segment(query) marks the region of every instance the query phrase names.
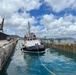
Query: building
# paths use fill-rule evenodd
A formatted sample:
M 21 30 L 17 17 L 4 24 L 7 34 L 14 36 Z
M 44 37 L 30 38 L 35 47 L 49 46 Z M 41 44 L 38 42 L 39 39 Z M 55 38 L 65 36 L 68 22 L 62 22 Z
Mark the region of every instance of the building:
M 0 40 L 4 40 L 8 38 L 6 37 L 10 36 L 4 33 L 0 32 Z

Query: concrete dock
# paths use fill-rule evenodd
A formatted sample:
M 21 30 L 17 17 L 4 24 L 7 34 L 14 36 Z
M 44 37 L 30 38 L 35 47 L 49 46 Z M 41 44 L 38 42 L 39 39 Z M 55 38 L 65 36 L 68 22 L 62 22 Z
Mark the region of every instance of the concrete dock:
M 0 47 L 5 46 L 3 45 L 10 43 L 6 40 L 0 40 Z
M 70 44 L 72 43 L 62 43 L 50 42 L 42 42 L 42 44 L 46 47 L 55 48 L 53 49 L 64 51 L 70 53 L 76 54 L 76 43 Z
M 1 71 L 3 67 L 12 53 L 13 52 L 15 47 L 18 40 L 15 40 L 11 42 L 9 42 L 6 40 L 1 40 L 0 43 L 0 69 Z

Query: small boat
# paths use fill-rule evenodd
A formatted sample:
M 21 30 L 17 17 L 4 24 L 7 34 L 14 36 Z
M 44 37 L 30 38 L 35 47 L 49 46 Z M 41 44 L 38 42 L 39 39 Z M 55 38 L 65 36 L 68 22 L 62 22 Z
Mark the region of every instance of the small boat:
M 35 53 L 44 53 L 45 52 L 45 48 L 42 44 L 41 46 L 41 41 L 37 39 L 35 34 L 34 33 L 30 33 L 30 23 L 28 21 L 28 36 L 25 35 L 24 40 L 24 44 L 22 48 L 20 49 L 24 52 Z

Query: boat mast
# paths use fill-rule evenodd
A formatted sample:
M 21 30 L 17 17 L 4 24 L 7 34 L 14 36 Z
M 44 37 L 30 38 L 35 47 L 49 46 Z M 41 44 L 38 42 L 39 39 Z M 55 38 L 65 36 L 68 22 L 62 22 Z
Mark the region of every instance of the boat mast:
M 30 39 L 30 22 L 28 20 L 28 29 L 29 41 Z

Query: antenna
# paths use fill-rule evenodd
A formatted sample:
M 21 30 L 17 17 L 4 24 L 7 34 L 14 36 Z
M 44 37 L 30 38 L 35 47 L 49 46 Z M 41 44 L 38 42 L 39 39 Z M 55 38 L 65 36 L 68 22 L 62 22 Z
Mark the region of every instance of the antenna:
M 29 40 L 30 38 L 30 22 L 28 20 L 28 28 Z

